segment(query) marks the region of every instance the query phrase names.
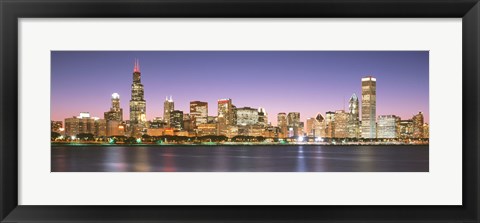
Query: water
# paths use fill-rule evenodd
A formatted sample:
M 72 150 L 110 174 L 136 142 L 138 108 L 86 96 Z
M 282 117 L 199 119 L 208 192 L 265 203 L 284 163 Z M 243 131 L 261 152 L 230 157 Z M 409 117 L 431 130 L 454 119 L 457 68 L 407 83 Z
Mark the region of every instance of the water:
M 134 146 L 53 146 L 51 152 L 51 164 L 52 172 L 429 172 L 429 151 L 428 146 Z

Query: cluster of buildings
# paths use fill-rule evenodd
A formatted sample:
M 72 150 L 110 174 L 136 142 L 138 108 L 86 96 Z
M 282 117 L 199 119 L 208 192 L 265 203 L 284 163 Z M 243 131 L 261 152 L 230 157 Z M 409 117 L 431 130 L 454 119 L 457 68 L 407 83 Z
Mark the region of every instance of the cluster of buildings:
M 129 120 L 123 120 L 123 110 L 120 105 L 120 96 L 114 92 L 111 97 L 111 108 L 105 112 L 103 118 L 93 117 L 87 112 L 83 112 L 79 115 L 64 119 L 64 128 L 61 121 L 52 121 L 52 131 L 59 133 L 67 138 L 74 139 L 78 134 L 89 133 L 98 138 L 105 138 L 115 136 L 125 136 L 138 138 L 145 134 L 151 136 L 186 136 L 191 137 L 216 135 L 231 138 L 237 136 L 247 136 L 273 138 L 288 138 L 297 139 L 307 137 L 318 139 L 428 139 L 429 135 L 428 123 L 424 123 L 423 114 L 420 112 L 407 120 L 403 120 L 399 117 L 394 115 L 376 115 L 376 77 L 368 76 L 361 79 L 362 85 L 361 108 L 359 99 L 355 93 L 350 97 L 348 111 L 343 110 L 329 111 L 324 114 L 319 113 L 314 117 L 307 118 L 305 122 L 301 121 L 301 114 L 297 112 L 277 113 L 277 125 L 273 126 L 269 121 L 267 111 L 263 108 L 237 107 L 233 104 L 232 99 L 219 99 L 216 104 L 217 110 L 217 116 L 209 116 L 209 106 L 207 102 L 199 101 L 191 101 L 188 112 L 175 109 L 175 103 L 172 96 L 165 98 L 164 104 L 163 117 L 157 117 L 150 121 L 146 121 L 146 101 L 144 97 L 144 88 L 141 82 L 141 74 L 138 61 L 135 61 L 131 89 L 131 98 L 129 102 Z M 362 114 L 360 119 L 360 109 Z

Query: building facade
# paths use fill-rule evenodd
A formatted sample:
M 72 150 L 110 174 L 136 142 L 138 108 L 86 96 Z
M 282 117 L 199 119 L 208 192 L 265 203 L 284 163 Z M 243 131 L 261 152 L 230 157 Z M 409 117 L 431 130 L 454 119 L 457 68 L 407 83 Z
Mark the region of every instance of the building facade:
M 320 113 L 318 113 L 315 118 L 315 129 L 314 136 L 316 137 L 325 138 L 326 134 L 325 129 L 325 120 L 324 116 Z
M 337 138 L 347 138 L 348 136 L 348 125 L 349 113 L 347 113 L 343 110 L 338 110 L 335 112 L 334 123 L 334 137 Z
M 281 112 L 283 113 L 277 113 L 277 125 L 279 128 L 279 137 L 284 138 L 284 137 L 288 137 L 288 130 L 287 117 L 286 113 Z
M 325 122 L 325 137 L 328 138 L 335 138 L 335 112 L 329 111 L 327 113 L 326 111 Z
M 362 127 L 361 125 L 362 138 L 376 138 L 376 77 L 368 76 L 361 79 L 362 81 Z
M 113 93 L 111 96 L 111 107 L 109 111 L 105 112 L 104 113 L 104 119 L 108 121 L 111 120 L 119 121 L 123 121 L 123 110 L 120 106 L 120 95 L 117 93 Z
M 268 125 L 268 115 L 265 109 L 260 107 L 259 109 L 258 107 L 258 124 L 262 126 L 267 127 Z
M 289 133 L 288 136 L 291 137 L 297 137 L 301 134 L 299 133 L 304 131 L 301 130 L 300 121 L 300 113 L 298 112 L 289 112 L 287 116 L 287 125 Z
M 230 99 L 220 99 L 217 101 L 218 107 L 217 122 L 218 126 L 217 127 L 218 135 L 226 135 L 228 126 L 229 126 L 233 125 L 234 113 L 233 109 L 232 100 Z
M 377 138 L 384 139 L 392 139 L 397 138 L 397 117 L 394 115 L 381 115 L 379 116 L 378 117 L 378 123 L 377 128 L 378 128 L 377 132 L 378 132 Z
M 236 109 L 237 125 L 240 126 L 254 125 L 258 124 L 258 120 L 259 118 L 258 114 L 258 110 L 254 108 L 248 107 L 241 107 L 243 108 L 238 108 Z
M 413 138 L 423 138 L 424 136 L 424 128 L 423 130 L 424 122 L 424 117 L 422 112 L 417 113 L 419 114 L 414 115 L 412 119 L 413 123 Z
M 70 137 L 75 136 L 82 133 L 86 133 L 90 134 L 95 135 L 95 119 L 91 117 L 89 113 L 87 112 L 83 112 L 78 116 L 74 116 L 71 118 L 66 118 L 65 121 L 65 135 Z
M 359 138 L 360 136 L 360 132 L 359 111 L 359 102 L 358 98 L 355 93 L 350 97 L 349 104 L 349 114 L 347 127 L 348 131 L 348 138 Z
M 169 97 L 171 98 L 166 97 L 164 103 L 164 112 L 163 110 L 164 118 L 165 122 L 166 120 L 166 124 L 169 128 L 170 126 L 174 127 L 171 124 L 171 113 L 175 110 L 174 107 L 174 102 L 172 98 L 172 96 Z
M 141 132 L 145 126 L 146 118 L 146 102 L 144 98 L 144 87 L 141 81 L 141 74 L 138 60 L 136 60 L 134 66 L 133 77 L 133 81 L 131 87 L 130 113 L 130 118 L 131 136 L 141 136 Z
M 178 110 L 174 110 L 170 112 L 169 113 L 170 120 L 169 125 L 170 127 L 175 129 L 176 130 L 184 130 L 184 118 L 183 111 Z
M 198 125 L 203 124 L 207 124 L 208 122 L 208 103 L 206 102 L 197 101 L 194 101 L 190 102 L 190 116 L 192 121 L 192 125 L 194 129 L 197 128 Z
M 60 134 L 64 134 L 63 133 L 64 130 L 62 121 L 51 121 L 51 132 L 55 132 Z

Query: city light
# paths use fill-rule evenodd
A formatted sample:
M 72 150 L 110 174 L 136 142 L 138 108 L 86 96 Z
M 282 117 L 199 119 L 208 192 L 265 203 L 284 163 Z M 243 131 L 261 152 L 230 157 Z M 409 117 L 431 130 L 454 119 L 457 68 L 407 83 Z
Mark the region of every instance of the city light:
M 72 140 L 86 141 L 91 140 L 92 136 L 77 138 L 78 133 L 91 134 L 96 139 L 110 143 L 117 143 L 117 140 L 108 137 L 115 136 L 132 137 L 136 140 L 119 139 L 118 144 L 127 141 L 131 143 L 163 143 L 157 137 L 167 137 L 165 141 L 189 144 L 201 142 L 206 143 L 276 143 L 283 144 L 299 142 L 305 143 L 334 144 L 390 142 L 417 143 L 423 143 L 428 144 L 428 124 L 424 122 L 423 113 L 419 112 L 412 119 L 402 120 L 396 115 L 377 115 L 376 99 L 377 95 L 376 78 L 372 76 L 361 77 L 362 88 L 361 107 L 359 98 L 353 93 L 348 103 L 348 109 L 328 111 L 323 115 L 319 112 L 313 117 L 301 117 L 300 112 L 281 112 L 277 114 L 277 125 L 273 126 L 269 120 L 269 115 L 264 107 L 236 107 L 233 103 L 231 98 L 222 98 L 217 100 L 217 114 L 213 116 L 209 115 L 208 102 L 202 101 L 190 101 L 190 109 L 185 112 L 174 108 L 175 104 L 171 95 L 165 98 L 163 117 L 157 117 L 150 121 L 146 119 L 147 104 L 144 93 L 144 87 L 141 81 L 139 61 L 135 60 L 133 79 L 131 87 L 131 99 L 129 103 L 130 120 L 123 120 L 123 111 L 118 93 L 112 93 L 111 98 L 111 109 L 105 112 L 103 118 L 91 117 L 89 112 L 81 112 L 79 116 L 65 119 L 65 127 L 58 121 L 52 121 L 52 132 L 61 133 Z M 141 140 L 144 135 L 157 138 L 147 140 Z

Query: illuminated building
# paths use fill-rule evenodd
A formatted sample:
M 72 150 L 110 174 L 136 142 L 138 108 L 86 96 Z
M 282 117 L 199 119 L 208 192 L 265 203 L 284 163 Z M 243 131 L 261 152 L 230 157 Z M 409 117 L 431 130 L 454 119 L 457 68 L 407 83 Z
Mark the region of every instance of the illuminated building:
M 325 119 L 319 112 L 315 118 L 314 127 L 314 136 L 317 137 L 324 138 L 326 137 L 325 124 Z
M 79 120 L 77 117 L 73 117 L 71 118 L 66 118 L 65 121 L 65 135 L 68 136 L 75 136 L 79 134 L 80 133 L 79 124 Z
M 361 79 L 362 81 L 362 134 L 362 138 L 376 138 L 376 77 L 368 76 Z
M 232 104 L 232 117 L 233 115 L 232 121 L 232 125 L 237 125 L 237 116 L 236 111 L 237 107 L 236 106 Z
M 228 126 L 233 125 L 234 117 L 234 113 L 233 109 L 232 100 L 230 99 L 219 99 L 217 102 L 218 106 L 218 110 L 217 119 L 218 126 L 217 131 L 218 131 L 217 135 L 226 135 L 227 129 Z
M 287 117 L 286 113 L 278 113 L 277 116 L 277 126 L 278 126 L 280 130 L 279 137 L 281 137 L 283 138 L 288 136 Z
M 149 125 L 148 128 L 162 128 L 166 127 L 166 122 L 162 119 L 164 118 L 158 117 L 155 118 L 151 121 L 149 121 Z
M 300 136 L 304 136 L 304 130 L 305 126 L 304 122 L 299 122 L 299 126 L 297 131 L 297 135 Z
M 357 94 L 353 94 L 350 99 L 349 102 L 349 113 L 347 129 L 348 129 L 348 138 L 359 138 L 360 136 L 359 114 L 359 101 L 356 95 Z
M 296 137 L 300 135 L 299 132 L 301 131 L 303 132 L 300 127 L 300 113 L 298 112 L 289 112 L 287 116 L 287 126 L 289 130 L 289 137 Z
M 411 120 L 397 120 L 397 137 L 403 139 L 413 138 L 413 121 Z
M 184 125 L 183 118 L 183 111 L 176 110 L 172 110 L 174 111 L 169 112 L 170 122 L 170 127 L 174 128 L 176 130 L 183 130 Z
M 423 113 L 421 112 L 417 113 L 419 114 L 414 115 L 412 119 L 413 123 L 413 138 L 421 138 L 425 137 L 423 136 L 424 128 L 423 130 L 424 120 Z
M 229 138 L 231 138 L 238 135 L 238 126 L 234 125 L 230 126 L 228 126 L 227 129 L 226 136 Z
M 124 123 L 120 121 L 115 120 L 111 120 L 106 122 L 106 135 L 107 137 L 116 136 L 124 136 L 126 131 L 126 127 Z
M 397 138 L 397 117 L 394 115 L 381 115 L 379 116 L 378 117 L 378 130 L 377 128 L 378 133 L 377 138 L 386 139 L 390 139 Z
M 172 127 L 171 124 L 171 119 L 170 115 L 174 110 L 174 102 L 172 98 L 172 96 L 171 95 L 169 99 L 167 96 L 164 102 L 164 119 L 166 122 L 167 126 Z
M 270 126 L 265 129 L 264 134 L 263 136 L 267 138 L 277 138 L 279 137 L 280 129 L 279 127 Z
M 217 116 L 207 116 L 207 123 L 210 124 L 216 124 L 218 120 Z
M 164 132 L 165 128 L 151 128 L 147 129 L 147 135 L 152 136 L 163 136 L 164 134 Z
M 238 135 L 247 136 L 254 136 L 252 137 L 264 136 L 265 129 L 262 125 L 258 125 L 238 125 Z
M 63 132 L 63 125 L 62 121 L 51 121 L 51 132 L 61 133 L 60 134 Z
M 146 121 L 146 102 L 144 98 L 144 87 L 141 83 L 141 74 L 138 60 L 136 60 L 134 65 L 133 78 L 133 82 L 131 86 L 130 114 L 130 124 L 131 128 L 132 136 L 140 136 L 142 131 L 145 126 L 144 125 Z
M 307 136 L 311 137 L 315 136 L 315 122 L 316 122 L 315 118 L 308 118 L 306 121 L 306 132 Z
M 427 138 L 428 140 L 429 136 L 429 124 L 427 123 L 425 123 L 423 127 L 423 138 Z
M 104 113 L 104 119 L 108 121 L 110 120 L 123 121 L 123 110 L 120 106 L 120 97 L 118 93 L 113 93 L 111 97 L 111 107 L 109 111 L 105 112 Z
M 100 119 L 96 118 L 94 122 L 95 134 L 96 137 L 105 137 L 107 134 L 106 130 L 107 128 L 107 121 L 104 119 Z
M 71 118 L 66 118 L 65 121 L 65 135 L 68 136 L 75 136 L 81 133 L 89 133 L 93 135 L 95 135 L 95 119 L 91 118 L 89 113 L 87 112 L 83 112 L 78 116 L 74 116 Z
M 208 120 L 208 103 L 206 102 L 197 101 L 193 101 L 191 102 L 190 103 L 190 116 L 193 124 L 193 128 L 196 128 L 198 125 L 203 124 L 207 124 Z
M 325 122 L 325 133 L 326 133 L 325 137 L 328 138 L 334 138 L 335 136 L 335 112 L 329 111 L 327 113 L 326 111 Z
M 242 107 L 244 108 L 238 108 L 236 109 L 237 125 L 241 126 L 250 125 L 254 125 L 258 123 L 258 118 L 259 120 L 258 114 L 258 110 L 254 108 L 246 107 Z
M 216 135 L 217 129 L 217 125 L 213 123 L 212 124 L 202 123 L 197 125 L 197 132 L 198 136 Z
M 334 137 L 337 138 L 346 138 L 348 135 L 348 131 L 347 127 L 348 125 L 349 113 L 347 113 L 343 110 L 338 110 L 335 112 L 334 123 Z
M 264 127 L 268 126 L 268 114 L 267 114 L 265 109 L 263 108 L 258 108 L 258 124 L 264 126 Z
M 192 131 L 193 129 L 192 122 L 190 114 L 189 115 L 188 113 L 183 115 L 183 127 L 185 131 Z

